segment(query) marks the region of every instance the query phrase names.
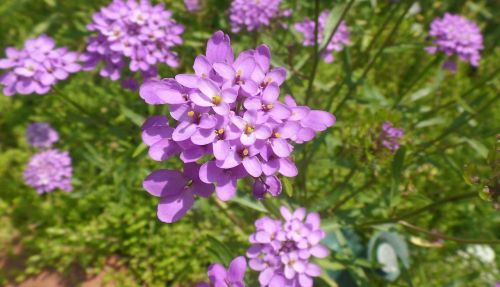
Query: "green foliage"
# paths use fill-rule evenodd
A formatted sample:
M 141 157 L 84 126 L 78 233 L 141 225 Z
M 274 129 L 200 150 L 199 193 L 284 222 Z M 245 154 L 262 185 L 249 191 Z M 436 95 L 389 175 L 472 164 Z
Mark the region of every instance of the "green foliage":
M 326 271 L 316 286 L 333 286 L 334 282 L 364 286 L 487 286 L 498 278 L 500 218 L 493 206 L 498 206 L 499 166 L 496 136 L 500 133 L 499 72 L 500 51 L 498 47 L 500 10 L 492 1 L 420 1 L 421 12 L 408 14 L 409 1 L 355 1 L 344 18 L 351 31 L 351 44 L 335 56 L 334 64 L 315 62 L 313 49 L 301 46 L 302 37 L 291 28 L 294 23 L 314 14 L 314 1 L 285 0 L 283 6 L 295 10 L 288 30 L 276 25 L 256 32 L 231 35 L 233 46 L 238 52 L 263 42 L 270 46 L 274 64 L 288 68 L 289 74 L 282 91 L 293 95 L 298 102 L 335 113 L 338 123 L 310 143 L 296 147 L 294 158 L 299 168 L 299 177 L 283 181 L 284 192 L 279 197 L 258 202 L 251 197 L 251 182 L 240 183 L 238 197 L 225 205 L 213 199 L 197 199 L 195 207 L 178 223 L 166 225 L 156 219 L 156 200 L 142 189 L 142 180 L 152 169 L 181 166 L 179 162 L 158 163 L 148 159 L 145 146 L 141 143 L 139 126 L 147 116 L 167 113 L 166 107 L 147 106 L 135 92 L 123 90 L 118 83 L 100 77 L 96 71 L 79 73 L 58 84 L 53 93 L 43 96 L 0 97 L 0 248 L 8 253 L 20 245 L 26 257 L 22 269 L 0 271 L 0 286 L 16 278 L 20 280 L 49 267 L 64 273 L 77 264 L 91 273 L 103 269 L 109 257 L 116 256 L 131 277 L 123 286 L 176 286 L 206 279 L 206 267 L 213 262 L 228 264 L 233 257 L 245 254 L 254 220 L 264 215 L 275 216 L 280 205 L 299 206 L 321 213 L 324 230 L 330 232 L 332 255 L 319 263 Z M 81 51 L 85 48 L 86 27 L 93 12 L 110 1 L 103 0 L 2 0 L 0 4 L 0 48 L 11 45 L 20 47 L 26 38 L 45 32 L 55 38 L 58 44 Z M 58 130 L 61 139 L 56 148 L 70 152 L 74 168 L 74 192 L 57 192 L 40 196 L 22 182 L 23 168 L 34 151 L 28 147 L 23 133 L 31 121 L 47 121 Z M 424 50 L 429 23 L 446 11 L 459 13 L 478 22 L 486 40 L 480 67 L 476 70 L 461 62 L 455 75 L 441 69 L 444 58 L 428 55 Z M 226 12 L 230 0 L 208 0 L 200 14 L 188 14 L 179 0 L 162 1 L 174 12 L 174 18 L 186 26 L 183 45 L 177 48 L 182 64 L 177 70 L 160 67 L 163 78 L 190 71 L 195 55 L 203 52 L 206 41 L 215 30 L 230 30 Z M 368 260 L 363 248 L 380 230 L 396 232 L 407 242 L 412 266 L 401 269 L 401 276 L 391 284 L 376 272 L 381 266 Z M 378 142 L 381 125 L 386 119 L 406 129 L 401 148 L 396 154 L 383 149 Z M 497 262 L 485 263 L 472 256 L 464 256 L 467 240 L 491 242 L 496 239 Z M 331 32 L 349 1 L 323 1 L 319 8 L 334 11 L 327 25 Z M 248 275 L 249 286 L 256 286 L 256 273 Z M 401 224 L 403 220 L 428 231 L 424 232 Z M 453 239 L 444 239 L 436 235 L 450 235 Z M 310 78 L 317 63 L 316 75 Z

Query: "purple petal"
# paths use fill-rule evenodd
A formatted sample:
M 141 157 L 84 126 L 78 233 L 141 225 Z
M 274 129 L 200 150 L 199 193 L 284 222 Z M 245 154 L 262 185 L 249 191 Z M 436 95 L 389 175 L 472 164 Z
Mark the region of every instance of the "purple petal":
M 290 155 L 291 151 L 292 151 L 290 146 L 286 140 L 279 138 L 275 138 L 271 140 L 271 146 L 273 151 L 277 156 L 282 158 L 287 157 Z
M 230 148 L 229 143 L 223 140 L 216 141 L 218 142 L 213 143 L 213 151 L 214 155 L 217 160 L 224 160 L 227 156 L 230 151 Z
M 203 77 L 208 77 L 212 68 L 209 61 L 205 56 L 201 55 L 197 56 L 194 62 L 193 68 L 194 68 L 196 75 Z
M 262 169 L 260 161 L 255 157 L 245 157 L 242 162 L 243 165 L 245 169 L 251 176 L 255 177 L 259 177 L 262 173 Z
M 214 82 L 210 80 L 206 79 L 200 79 L 198 82 L 198 87 L 201 92 L 211 99 L 215 96 L 220 96 L 220 90 Z
M 217 282 L 219 281 L 224 282 L 227 276 L 227 273 L 223 265 L 221 264 L 213 264 L 209 266 L 208 271 L 208 275 L 209 279 L 213 282 Z
M 151 146 L 148 153 L 150 157 L 154 160 L 159 161 L 164 161 L 168 159 L 172 156 L 176 154 L 181 152 L 181 150 L 179 146 L 174 142 L 168 139 L 162 139 Z
M 327 112 L 323 111 L 315 110 L 313 110 L 309 112 L 309 113 L 301 122 L 304 127 L 307 127 L 312 129 L 316 131 L 323 131 L 334 124 L 335 122 L 335 117 L 331 114 Z
M 193 195 L 189 191 L 184 191 L 179 195 L 164 197 L 162 197 L 158 205 L 157 212 L 158 217 L 162 222 L 171 223 L 175 222 L 181 219 L 193 205 L 194 201 Z
M 147 176 L 143 182 L 143 188 L 149 193 L 154 196 L 159 197 L 176 195 L 180 193 L 184 189 L 185 183 L 183 176 L 180 172 L 171 170 L 161 169 L 153 172 Z
M 277 84 L 275 83 L 271 83 L 265 88 L 262 94 L 263 101 L 266 103 L 273 103 L 277 100 L 279 96 L 280 90 Z
M 175 80 L 180 84 L 185 87 L 194 89 L 198 87 L 198 82 L 199 78 L 197 75 L 191 74 L 180 74 L 175 76 Z
M 286 69 L 282 68 L 277 68 L 273 69 L 268 73 L 266 78 L 270 79 L 279 86 L 285 81 L 287 72 Z
M 222 31 L 219 31 L 214 33 L 207 43 L 206 55 L 209 61 L 213 63 L 220 62 L 232 64 L 234 57 L 232 48 L 230 42 L 229 36 L 225 35 Z
M 270 62 L 271 56 L 270 50 L 268 46 L 264 44 L 263 44 L 258 47 L 257 47 L 256 51 L 255 58 L 258 64 L 263 71 L 268 71 L 270 66 Z
M 254 130 L 255 136 L 258 139 L 264 140 L 262 139 L 267 139 L 271 136 L 272 132 L 271 129 L 266 126 L 262 125 L 258 127 Z
M 202 93 L 196 92 L 192 92 L 194 93 L 190 93 L 190 98 L 193 103 L 199 106 L 204 107 L 209 107 L 214 106 L 214 105 L 211 98 L 206 95 Z
M 188 122 L 181 122 L 175 129 L 172 135 L 172 139 L 176 141 L 182 141 L 188 139 L 197 129 L 196 125 Z
M 236 72 L 235 71 L 232 66 L 229 65 L 225 63 L 214 63 L 213 67 L 214 69 L 217 73 L 219 75 L 226 80 L 230 80 L 232 81 L 235 77 Z
M 194 145 L 196 146 L 194 146 L 188 149 L 182 151 L 180 155 L 180 159 L 185 163 L 195 162 L 201 158 L 205 155 L 205 150 L 203 147 Z
M 217 136 L 213 130 L 209 129 L 199 129 L 191 136 L 191 140 L 194 144 L 199 145 L 206 145 L 214 142 Z
M 227 155 L 224 160 L 217 160 L 216 163 L 218 167 L 226 169 L 232 168 L 238 166 L 241 162 L 242 161 L 240 156 L 234 151 L 230 151 Z
M 246 146 L 250 146 L 254 144 L 256 140 L 255 132 L 254 134 L 253 132 L 249 134 L 243 133 L 241 134 L 240 139 L 241 143 Z
M 317 246 L 313 246 L 310 250 L 311 254 L 316 257 L 320 258 L 324 258 L 328 256 L 329 254 L 329 250 L 325 247 L 321 245 L 315 245 Z
M 246 270 L 246 262 L 245 257 L 241 256 L 240 256 L 236 258 L 230 263 L 228 270 L 227 278 L 232 282 L 241 282 L 243 281 Z
M 277 102 L 276 101 L 273 105 L 272 109 L 269 111 L 269 115 L 276 120 L 279 120 L 277 121 L 288 119 L 292 114 L 291 110 L 281 103 Z
M 253 98 L 249 98 L 244 101 L 244 107 L 248 110 L 258 110 L 262 109 L 262 102 L 260 98 L 256 97 L 251 97 Z
M 237 179 L 228 177 L 225 181 L 220 182 L 218 181 L 216 185 L 215 190 L 216 193 L 218 198 L 223 201 L 227 201 L 233 198 L 236 193 L 237 181 Z
M 199 172 L 199 179 L 203 182 L 208 184 L 210 183 L 214 183 L 222 181 L 226 181 L 226 177 L 227 177 L 222 170 L 218 167 L 216 165 L 214 161 L 208 161 L 201 166 Z
M 219 115 L 224 116 L 228 115 L 230 111 L 230 108 L 228 104 L 224 102 L 219 103 L 221 104 L 212 107 L 213 111 Z
M 301 287 L 311 287 L 313 286 L 313 282 L 312 278 L 311 278 L 305 274 L 299 274 L 298 280 Z

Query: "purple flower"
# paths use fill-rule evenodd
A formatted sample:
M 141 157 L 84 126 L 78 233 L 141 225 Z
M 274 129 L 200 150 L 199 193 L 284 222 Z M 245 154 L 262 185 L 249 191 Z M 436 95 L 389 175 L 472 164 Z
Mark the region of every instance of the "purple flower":
M 184 0 L 184 4 L 187 10 L 187 11 L 191 12 L 195 12 L 199 11 L 201 7 L 200 0 Z
M 291 158 L 293 150 L 292 142 L 301 143 L 312 139 L 318 131 L 323 131 L 334 124 L 335 120 L 334 116 L 327 112 L 312 110 L 307 107 L 297 106 L 291 97 L 286 97 L 286 103 L 279 102 L 280 86 L 286 80 L 286 71 L 282 68 L 270 68 L 271 54 L 268 46 L 262 45 L 255 50 L 245 50 L 235 58 L 229 37 L 220 31 L 215 33 L 208 42 L 206 54 L 197 56 L 193 66 L 194 74 L 181 74 L 169 79 L 146 81 L 140 88 L 140 96 L 149 104 L 156 105 L 169 104 L 169 117 L 161 115 L 152 117 L 145 122 L 142 128 L 142 139 L 149 148 L 149 156 L 156 161 L 164 161 L 176 155 L 186 164 L 197 162 L 201 164 L 197 175 L 190 174 L 190 182 L 201 181 L 210 192 L 214 190 L 219 200 L 228 201 L 236 195 L 238 181 L 243 178 L 251 178 L 253 182 L 253 195 L 260 200 L 267 193 L 273 196 L 279 196 L 282 187 L 278 174 L 288 177 L 295 177 L 299 172 Z M 170 207 L 173 213 L 166 216 L 159 213 L 160 219 L 167 222 L 177 221 L 192 206 L 193 196 L 198 193 L 175 192 L 175 198 L 184 197 L 176 202 L 178 206 Z M 180 177 L 180 172 L 162 170 L 152 173 L 145 181 L 145 188 L 154 196 L 165 197 L 156 191 L 150 191 L 151 176 L 165 187 L 172 177 Z M 179 179 L 180 185 L 185 188 L 184 181 Z M 168 190 L 179 190 L 169 187 Z
M 71 183 L 72 173 L 71 158 L 67 152 L 60 152 L 55 149 L 49 149 L 49 150 L 38 153 L 32 156 L 24 172 L 24 179 L 27 184 L 35 189 L 40 194 L 53 191 L 53 190 L 58 189 L 68 192 L 72 191 L 72 187 Z
M 448 13 L 445 13 L 444 17 L 434 19 L 431 24 L 429 36 L 433 38 L 434 45 L 427 47 L 426 51 L 432 54 L 438 52 L 442 52 L 449 58 L 456 56 L 462 61 L 469 62 L 472 66 L 476 67 L 479 65 L 480 57 L 480 50 L 484 49 L 483 42 L 483 38 L 480 30 L 477 24 L 461 16 Z M 454 72 L 456 71 L 455 59 L 448 59 L 445 63 L 444 67 Z
M 26 132 L 28 143 L 32 146 L 38 148 L 50 148 L 53 144 L 59 140 L 59 135 L 48 123 L 44 122 L 34 122 L 29 125 Z
M 213 264 L 209 266 L 208 271 L 208 276 L 212 285 L 210 283 L 202 282 L 197 284 L 197 287 L 245 287 L 244 277 L 246 270 L 246 262 L 245 257 L 239 256 L 231 261 L 228 269 L 226 270 L 222 264 Z
M 214 189 L 214 185 L 206 184 L 199 179 L 198 175 L 200 166 L 195 163 L 185 163 L 183 172 L 163 169 L 154 171 L 144 180 L 143 185 L 144 189 L 152 195 L 161 198 L 157 208 L 157 214 L 159 219 L 164 222 L 169 223 L 175 222 L 182 218 L 193 205 L 195 195 L 206 197 L 210 196 Z
M 4 95 L 11 96 L 17 93 L 24 95 L 35 93 L 38 94 L 45 94 L 49 92 L 50 88 L 60 80 L 68 78 L 69 74 L 78 72 L 82 67 L 77 63 L 78 53 L 69 51 L 67 48 L 56 48 L 54 40 L 46 35 L 42 35 L 37 38 L 29 39 L 25 42 L 23 49 L 19 50 L 12 47 L 6 48 L 6 58 L 0 60 L 0 69 L 7 70 L 7 72 L 0 75 L 0 84 L 4 87 L 3 90 Z
M 390 122 L 386 121 L 387 122 L 384 122 L 382 126 L 382 130 L 380 134 L 379 139 L 383 146 L 388 149 L 392 151 L 395 151 L 399 149 L 400 145 L 399 141 L 404 135 L 404 129 L 402 128 L 395 128 Z
M 123 69 L 127 66 L 131 73 L 140 72 L 144 79 L 157 77 L 157 64 L 164 63 L 171 67 L 178 67 L 178 58 L 176 53 L 170 49 L 182 43 L 181 35 L 185 28 L 173 20 L 171 11 L 165 10 L 162 4 L 154 6 L 147 0 L 142 0 L 138 3 L 133 0 L 114 0 L 111 4 L 93 15 L 93 22 L 87 26 L 89 30 L 97 34 L 89 39 L 85 54 L 81 57 L 85 61 L 84 70 L 94 69 L 100 61 L 104 62 L 104 67 L 100 72 L 100 76 L 108 77 L 113 81 L 120 79 Z M 127 79 L 123 85 L 128 88 L 135 88 L 136 84 L 131 79 Z
M 259 29 L 262 26 L 269 26 L 273 19 L 280 17 L 289 17 L 291 14 L 291 10 L 287 10 L 281 11 L 280 8 L 281 0 L 233 0 L 229 12 L 229 17 L 231 26 L 231 30 L 234 34 L 245 28 L 249 32 Z
M 349 43 L 349 39 L 350 33 L 344 21 L 342 21 L 339 26 L 337 30 L 332 38 L 325 48 L 321 56 L 325 62 L 329 63 L 334 60 L 332 53 L 334 51 L 341 51 L 343 48 L 343 46 Z M 296 23 L 294 26 L 297 31 L 303 34 L 304 38 L 303 45 L 306 46 L 313 46 L 315 38 L 315 21 L 310 19 L 306 17 L 303 22 Z M 327 23 L 329 16 L 329 10 L 324 10 L 320 15 L 318 19 L 318 45 L 322 42 L 324 37 L 328 37 L 331 35 L 325 35 L 325 27 Z
M 314 212 L 307 214 L 305 208 L 299 208 L 292 213 L 284 206 L 280 210 L 284 220 L 275 220 L 268 217 L 264 217 L 255 221 L 256 232 L 250 235 L 249 240 L 252 245 L 247 252 L 247 256 L 249 259 L 249 267 L 253 270 L 260 272 L 259 279 L 261 286 L 280 287 L 293 286 L 308 287 L 313 286 L 313 277 L 318 277 L 322 271 L 319 266 L 310 262 L 313 257 L 324 258 L 328 256 L 330 251 L 319 242 L 327 235 L 324 231 L 320 229 L 320 219 L 319 214 Z

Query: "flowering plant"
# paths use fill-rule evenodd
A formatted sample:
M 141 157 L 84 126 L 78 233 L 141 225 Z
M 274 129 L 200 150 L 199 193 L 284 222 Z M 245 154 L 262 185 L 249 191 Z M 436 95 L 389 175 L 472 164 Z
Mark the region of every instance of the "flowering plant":
M 177 154 L 185 164 L 184 173 L 170 170 L 158 170 L 149 175 L 144 182 L 144 188 L 151 194 L 161 198 L 157 213 L 162 221 L 173 222 L 181 218 L 193 204 L 193 195 L 209 196 L 214 189 L 219 199 L 225 201 L 229 200 L 235 195 L 238 180 L 247 177 L 253 180 L 253 195 L 261 199 L 266 192 L 276 197 L 281 191 L 281 183 L 277 175 L 293 177 L 299 173 L 292 159 L 293 143 L 301 143 L 311 140 L 317 131 L 323 131 L 335 123 L 335 117 L 327 112 L 315 110 L 299 105 L 288 95 L 283 103 L 279 101 L 280 87 L 286 79 L 286 70 L 282 68 L 270 68 L 271 54 L 267 45 L 262 45 L 253 50 L 242 51 L 235 59 L 228 35 L 219 30 L 209 39 L 206 54 L 196 57 L 193 68 L 196 74 L 181 74 L 169 79 L 147 81 L 140 87 L 140 95 L 149 104 L 170 104 L 170 115 L 177 123 L 170 127 L 167 116 L 155 116 L 147 120 L 142 127 L 142 139 L 149 147 L 149 154 L 153 160 L 164 161 Z

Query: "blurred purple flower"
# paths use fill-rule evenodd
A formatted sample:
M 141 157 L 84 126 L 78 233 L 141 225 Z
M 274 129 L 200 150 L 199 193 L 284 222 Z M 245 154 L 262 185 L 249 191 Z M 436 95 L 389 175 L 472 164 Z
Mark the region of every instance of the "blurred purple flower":
M 8 71 L 0 76 L 0 84 L 4 86 L 3 91 L 4 95 L 11 96 L 17 93 L 24 95 L 35 93 L 38 94 L 45 94 L 49 92 L 50 88 L 60 80 L 68 78 L 69 74 L 79 72 L 82 67 L 77 63 L 78 53 L 69 51 L 66 47 L 58 48 L 55 47 L 55 41 L 46 35 L 42 35 L 36 38 L 28 39 L 21 50 L 11 47 L 6 48 L 6 58 L 0 60 L 0 68 Z
M 343 46 L 349 43 L 349 39 L 350 33 L 344 21 L 342 21 L 339 26 L 337 30 L 332 38 L 325 48 L 321 56 L 325 62 L 329 63 L 334 60 L 332 53 L 334 51 L 340 52 L 343 48 Z M 315 38 L 315 21 L 310 19 L 306 17 L 303 22 L 296 23 L 294 26 L 297 31 L 303 34 L 304 38 L 303 45 L 306 46 L 313 46 Z M 322 42 L 324 37 L 328 37 L 331 35 L 325 35 L 325 27 L 327 23 L 329 16 L 329 10 L 324 10 L 320 15 L 318 19 L 318 45 Z
M 380 134 L 380 140 L 383 146 L 388 149 L 392 151 L 396 151 L 400 148 L 400 144 L 399 141 L 404 135 L 404 129 L 402 128 L 395 128 L 392 123 L 386 121 L 382 125 L 382 130 Z
M 432 54 L 439 52 L 442 52 L 449 58 L 445 63 L 444 67 L 454 72 L 456 71 L 456 64 L 454 59 L 449 59 L 455 56 L 457 56 L 461 61 L 468 62 L 475 67 L 479 66 L 480 56 L 480 50 L 484 49 L 483 42 L 483 38 L 480 29 L 477 24 L 461 16 L 448 13 L 447 13 L 441 18 L 437 18 L 432 21 L 429 34 L 433 39 L 434 45 L 427 47 L 426 51 Z
M 34 122 L 29 125 L 26 132 L 28 143 L 32 146 L 38 148 L 50 148 L 53 144 L 59 140 L 59 136 L 57 132 L 48 124 L 50 123 L 42 122 Z
M 210 286 L 219 287 L 245 287 L 244 278 L 246 270 L 247 265 L 245 257 L 239 256 L 231 261 L 231 262 L 227 271 L 222 264 L 213 264 L 209 266 L 208 271 L 208 276 L 212 285 L 210 283 L 202 282 L 198 283 L 196 287 L 212 287 Z
M 279 101 L 280 87 L 286 79 L 286 70 L 282 68 L 271 68 L 271 54 L 267 45 L 261 45 L 257 49 L 244 51 L 235 58 L 228 36 L 219 30 L 210 38 L 207 45 L 206 55 L 199 55 L 193 63 L 194 74 L 178 74 L 174 79 L 148 80 L 140 88 L 140 96 L 149 104 L 156 105 L 165 104 L 169 105 L 171 118 L 176 122 L 174 126 L 170 126 L 167 116 L 154 116 L 147 120 L 142 127 L 142 138 L 144 143 L 149 146 L 149 155 L 153 160 L 164 161 L 178 154 L 184 164 L 203 161 L 196 176 L 191 175 L 190 180 L 203 182 L 210 191 L 214 190 L 219 200 L 228 201 L 236 195 L 238 180 L 250 176 L 253 180 L 253 195 L 260 200 L 267 193 L 273 196 L 278 196 L 283 188 L 277 174 L 293 178 L 299 171 L 292 160 L 293 142 L 300 143 L 311 140 L 319 131 L 323 131 L 334 124 L 336 118 L 329 113 L 298 106 L 288 97 L 285 105 Z M 174 215 L 164 216 L 159 213 L 160 219 L 167 222 L 177 221 L 192 205 L 193 195 L 199 194 L 182 192 L 175 194 L 176 198 L 181 195 L 184 199 L 176 201 L 179 205 L 171 210 L 179 210 Z M 145 182 L 145 187 L 151 194 L 164 198 L 161 194 L 150 189 L 151 176 L 158 182 L 169 181 L 173 173 L 180 178 L 180 173 L 173 171 L 152 172 Z M 179 178 L 177 182 L 185 182 Z
M 131 73 L 140 72 L 144 79 L 157 77 L 157 64 L 164 63 L 171 67 L 177 67 L 179 63 L 177 54 L 170 49 L 182 43 L 181 35 L 185 28 L 173 20 L 171 11 L 165 10 L 162 4 L 154 6 L 147 0 L 142 0 L 138 3 L 134 0 L 114 0 L 111 4 L 93 15 L 93 22 L 87 26 L 89 31 L 98 33 L 89 39 L 85 53 L 81 58 L 85 62 L 84 69 L 89 70 L 94 69 L 100 61 L 104 62 L 104 67 L 100 72 L 100 76 L 107 77 L 114 81 L 119 79 L 123 70 L 127 65 Z M 130 78 L 123 84 L 128 88 L 133 88 Z
M 67 152 L 60 152 L 54 148 L 49 150 L 35 154 L 30 160 L 24 171 L 24 179 L 27 184 L 35 189 L 40 194 L 53 191 L 53 190 L 58 189 L 68 192 L 72 191 L 71 178 L 72 180 L 72 173 L 71 158 Z
M 255 222 L 256 232 L 250 235 L 249 240 L 252 245 L 247 252 L 247 256 L 249 259 L 249 267 L 253 270 L 260 272 L 259 279 L 260 286 L 283 287 L 289 286 L 308 287 L 313 286 L 313 277 L 318 277 L 321 272 L 321 268 L 317 265 L 310 262 L 313 257 L 324 258 L 328 256 L 330 251 L 319 242 L 327 235 L 324 231 L 320 229 L 320 219 L 319 214 L 315 212 L 307 214 L 305 208 L 299 208 L 292 213 L 284 206 L 280 210 L 284 220 L 275 220 L 266 216 L 260 219 Z
M 195 12 L 199 11 L 201 7 L 200 0 L 184 0 L 184 4 L 187 10 L 187 11 L 191 12 Z
M 231 26 L 231 30 L 233 33 L 237 33 L 243 29 L 245 29 L 250 32 L 258 29 L 262 26 L 269 26 L 274 19 L 281 17 L 288 17 L 292 14 L 290 9 L 281 11 L 279 6 L 280 6 L 282 0 L 233 0 L 229 12 L 229 17 Z

